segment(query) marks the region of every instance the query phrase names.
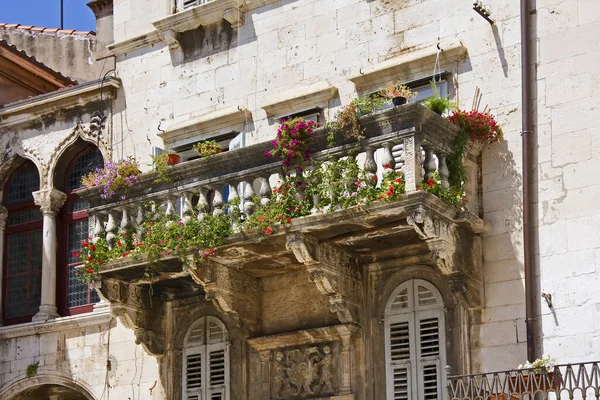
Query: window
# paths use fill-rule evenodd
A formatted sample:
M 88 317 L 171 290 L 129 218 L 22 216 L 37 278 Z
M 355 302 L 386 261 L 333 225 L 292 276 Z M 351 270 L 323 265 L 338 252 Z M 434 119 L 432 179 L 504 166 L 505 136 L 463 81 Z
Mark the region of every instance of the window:
M 445 364 L 445 348 L 444 307 L 442 298 L 436 288 L 428 282 L 421 280 L 410 280 L 399 286 L 391 296 L 386 308 L 385 326 L 387 400 L 436 400 L 443 396 L 443 372 Z
M 5 234 L 4 271 L 4 305 L 3 309 L 4 323 L 9 324 L 28 322 L 39 309 L 41 294 L 42 240 L 42 221 L 43 217 L 39 207 L 35 204 L 32 193 L 40 189 L 39 173 L 35 165 L 31 162 L 26 162 L 19 168 L 9 180 L 4 190 L 4 204 L 8 211 L 8 216 Z
M 180 7 L 184 10 L 200 5 L 208 3 L 215 0 L 180 0 Z
M 296 118 L 302 118 L 308 121 L 312 121 L 316 123 L 323 123 L 322 113 L 322 109 L 319 107 L 314 107 L 292 114 L 274 118 L 278 122 L 283 118 L 289 119 Z
M 94 304 L 100 300 L 94 289 L 90 288 L 88 283 L 81 281 L 76 273 L 78 268 L 82 263 L 77 253 L 81 250 L 81 242 L 87 240 L 89 235 L 89 224 L 86 210 L 89 206 L 86 200 L 78 198 L 77 191 L 82 188 L 81 178 L 97 168 L 101 168 L 104 164 L 102 155 L 98 149 L 88 147 L 76 156 L 66 171 L 64 186 L 67 196 L 67 200 L 61 212 L 62 232 L 60 237 L 64 240 L 59 240 L 61 273 L 60 278 L 61 285 L 59 306 L 63 315 L 71 315 L 91 311 Z
M 223 323 L 217 318 L 210 316 L 205 316 L 195 322 L 186 334 L 183 353 L 183 400 L 229 400 L 229 351 L 227 331 Z

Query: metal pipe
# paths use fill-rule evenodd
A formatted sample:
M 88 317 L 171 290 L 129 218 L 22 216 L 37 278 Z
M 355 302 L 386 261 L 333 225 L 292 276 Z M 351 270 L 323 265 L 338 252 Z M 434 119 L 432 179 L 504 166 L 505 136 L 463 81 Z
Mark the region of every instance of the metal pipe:
M 64 6 L 63 1 L 65 0 L 60 0 L 60 28 L 61 30 L 64 29 L 64 23 L 63 25 L 64 19 Z
M 531 104 L 532 80 L 530 22 L 530 0 L 521 0 L 521 69 L 522 91 L 522 159 L 523 193 L 523 235 L 524 257 L 525 288 L 526 324 L 527 346 L 527 356 L 530 361 L 537 359 L 537 347 L 536 302 L 535 265 L 533 254 L 533 248 L 532 223 L 533 219 L 532 194 L 532 145 L 532 113 Z

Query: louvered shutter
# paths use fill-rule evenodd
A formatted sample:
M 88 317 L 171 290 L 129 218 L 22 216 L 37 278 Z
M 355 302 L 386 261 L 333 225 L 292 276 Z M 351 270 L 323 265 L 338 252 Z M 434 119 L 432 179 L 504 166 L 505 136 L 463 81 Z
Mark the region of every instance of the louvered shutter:
M 443 322 L 443 303 L 441 297 L 435 288 L 427 282 L 420 280 L 412 280 L 400 286 L 389 301 L 386 311 L 386 343 L 387 375 L 387 400 L 437 400 L 443 397 L 443 382 L 442 367 L 445 363 Z
M 208 391 L 210 400 L 225 400 L 226 370 L 226 366 L 225 349 L 221 349 L 215 350 L 209 352 L 208 373 L 208 378 L 209 386 Z
M 183 8 L 184 10 L 192 7 L 196 6 L 198 2 L 197 0 L 183 0 Z
M 190 354 L 186 355 L 186 367 L 185 372 L 187 400 L 202 400 L 202 375 L 203 369 L 202 364 L 203 358 L 201 352 L 196 354 Z

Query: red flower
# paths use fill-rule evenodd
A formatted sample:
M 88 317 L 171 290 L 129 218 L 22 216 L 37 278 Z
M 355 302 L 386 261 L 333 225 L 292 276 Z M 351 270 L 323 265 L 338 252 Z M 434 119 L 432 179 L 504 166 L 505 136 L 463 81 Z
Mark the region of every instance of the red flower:
M 400 178 L 396 178 L 395 181 L 397 183 L 402 183 L 402 179 Z
M 123 258 L 127 257 L 128 253 L 126 252 L 125 251 L 122 255 Z
M 95 251 L 96 250 L 96 246 L 93 244 L 90 245 L 90 250 L 93 251 Z
M 82 243 L 82 247 L 88 247 L 89 243 L 90 242 L 84 241 Z
M 87 273 L 92 274 L 94 272 L 92 268 L 90 267 L 89 267 L 85 270 L 87 270 Z
M 125 232 L 123 236 L 125 237 L 127 237 L 130 236 L 126 233 Z
M 288 216 L 287 221 L 288 224 L 291 223 L 292 219 L 293 218 L 289 217 Z
M 417 187 L 417 191 L 419 191 L 423 190 L 422 187 Z
M 75 251 L 74 250 L 71 254 L 72 257 L 80 257 L 80 254 Z
M 384 166 L 384 168 L 389 169 L 391 169 L 392 168 L 390 164 L 388 163 L 387 162 Z
M 148 222 L 148 226 L 152 226 L 153 224 L 153 222 Z
M 209 249 L 209 252 L 207 252 L 211 255 L 212 255 L 216 252 L 215 251 L 214 249 Z
M 372 179 L 376 181 L 377 180 L 377 176 L 373 176 L 373 178 Z
M 262 217 L 258 217 L 257 220 L 260 221 L 264 221 L 264 217 L 260 216 Z
M 179 226 L 184 226 L 184 222 L 182 221 L 180 221 L 178 222 Z
M 427 182 L 429 188 L 432 188 L 434 186 L 435 182 L 433 178 L 429 178 Z
M 88 262 L 92 262 L 93 261 L 93 257 L 91 256 L 89 256 L 87 260 Z
M 272 233 L 272 231 L 271 227 L 269 227 L 265 230 L 265 234 L 267 234 L 267 235 Z
M 122 244 L 121 241 L 117 241 L 117 245 L 119 248 Z
M 167 255 L 171 255 L 173 253 L 170 251 L 171 250 L 167 251 Z

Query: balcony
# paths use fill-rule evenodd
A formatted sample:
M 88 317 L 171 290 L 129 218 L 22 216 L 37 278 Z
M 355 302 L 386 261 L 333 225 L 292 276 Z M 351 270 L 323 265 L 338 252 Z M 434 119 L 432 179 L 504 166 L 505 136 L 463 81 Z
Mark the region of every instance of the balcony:
M 450 400 L 485 400 L 552 399 L 600 399 L 600 369 L 597 361 L 587 363 L 556 365 L 549 371 L 543 369 L 537 373 L 533 370 L 515 370 L 463 376 L 448 376 L 448 392 Z
M 329 302 L 340 323 L 359 323 L 362 313 L 364 279 L 369 267 L 390 268 L 399 263 L 429 265 L 450 281 L 453 289 L 471 307 L 480 307 L 482 290 L 480 233 L 484 230 L 484 223 L 476 214 L 479 202 L 476 188 L 467 194 L 472 211 L 459 209 L 449 205 L 430 193 L 417 190 L 423 179 L 437 171 L 443 184 L 449 178 L 445 160 L 451 150 L 457 127 L 419 104 L 411 104 L 360 117 L 365 138 L 360 141 L 358 158 L 368 177 L 377 180 L 386 164 L 403 172 L 407 193 L 394 201 L 380 201 L 325 213 L 319 213 L 297 218 L 271 235 L 235 230 L 206 262 L 191 252 L 185 266 L 177 257 L 164 257 L 161 269 L 148 278 L 148 263 L 143 258 L 114 260 L 100 270 L 101 294 L 113 304 L 113 309 L 129 314 L 132 325 L 153 324 L 140 316 L 139 310 L 150 307 L 160 311 L 160 302 L 192 295 L 203 295 L 252 334 L 260 331 L 259 281 L 265 277 L 303 270 Z M 208 213 L 219 216 L 228 212 L 227 204 L 240 197 L 242 210 L 247 218 L 262 205 L 271 201 L 272 185 L 283 172 L 280 160 L 265 157 L 263 153 L 273 147 L 268 142 L 173 166 L 169 171 L 172 182 L 156 183 L 156 172 L 140 174 L 138 186 L 129 191 L 125 200 L 101 200 L 97 188 L 83 190 L 80 195 L 91 203 L 89 214 L 95 220 L 94 239 L 105 238 L 109 241 L 120 232 L 139 228 L 141 223 L 153 216 L 144 213 L 143 204 L 151 200 L 160 205 L 155 212 L 177 215 L 177 203 L 182 204 L 181 219 L 202 218 Z M 319 128 L 311 148 L 312 159 L 320 160 L 346 157 L 358 144 L 349 139 L 339 137 L 333 147 L 327 147 L 327 128 Z M 465 160 L 470 179 L 477 183 L 478 167 L 475 158 Z M 159 325 L 146 327 L 152 336 L 161 336 Z M 228 199 L 222 195 L 224 187 L 229 187 Z M 245 184 L 243 193 L 237 193 L 241 183 Z M 154 351 L 162 353 L 159 345 Z

